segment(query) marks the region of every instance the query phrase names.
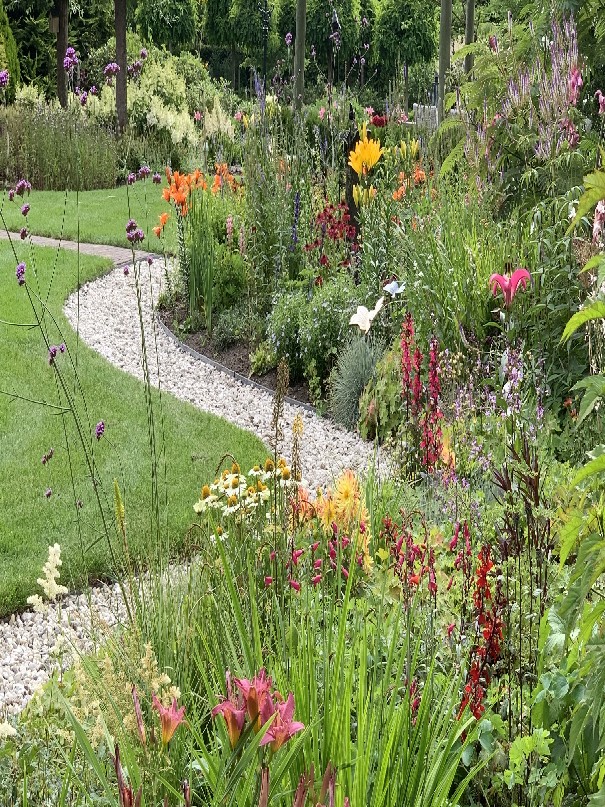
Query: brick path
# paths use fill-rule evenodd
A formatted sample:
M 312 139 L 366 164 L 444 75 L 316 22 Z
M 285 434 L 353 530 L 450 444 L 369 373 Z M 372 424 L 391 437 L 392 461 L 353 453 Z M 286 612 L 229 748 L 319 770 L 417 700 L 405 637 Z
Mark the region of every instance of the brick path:
M 40 236 L 32 235 L 28 237 L 34 245 L 44 247 L 61 248 L 75 251 L 79 249 L 80 253 L 93 256 L 110 259 L 116 265 L 132 263 L 132 250 L 127 248 L 98 244 L 77 243 L 72 241 L 62 240 Z M 6 240 L 10 239 L 19 242 L 20 238 L 19 233 L 0 231 L 0 237 Z M 152 254 L 150 253 L 136 250 L 135 255 L 137 261 L 142 260 Z

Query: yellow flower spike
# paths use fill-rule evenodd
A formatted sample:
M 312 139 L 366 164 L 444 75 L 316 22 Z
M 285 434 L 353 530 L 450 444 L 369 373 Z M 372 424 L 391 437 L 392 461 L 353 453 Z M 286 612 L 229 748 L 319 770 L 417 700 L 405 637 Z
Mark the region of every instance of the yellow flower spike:
M 358 184 L 353 187 L 353 197 L 355 204 L 357 208 L 361 207 L 362 201 L 362 196 L 363 192 L 361 187 Z
M 400 149 L 402 158 L 405 160 L 407 155 L 407 146 L 406 142 L 402 140 L 400 144 Z
M 410 141 L 410 154 L 413 160 L 418 156 L 420 149 L 420 143 L 418 139 L 414 139 Z

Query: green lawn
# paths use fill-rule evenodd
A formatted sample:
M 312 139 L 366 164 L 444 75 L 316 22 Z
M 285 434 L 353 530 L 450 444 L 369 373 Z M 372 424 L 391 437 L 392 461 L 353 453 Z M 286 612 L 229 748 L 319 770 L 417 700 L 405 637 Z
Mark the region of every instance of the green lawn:
M 154 185 L 148 180 L 144 183 L 139 181 L 129 187 L 123 186 L 116 189 L 85 191 L 79 193 L 54 191 L 33 191 L 26 198 L 16 197 L 11 203 L 5 193 L 0 204 L 6 226 L 9 230 L 17 231 L 26 224 L 20 209 L 24 202 L 31 204 L 27 223 L 32 234 L 83 242 L 108 244 L 127 247 L 125 226 L 130 217 L 134 218 L 143 229 L 147 238 L 140 248 L 162 254 L 165 245 L 167 252 L 174 253 L 176 242 L 174 223 L 174 214 L 166 227 L 163 241 L 159 240 L 151 230 L 157 225 L 160 212 L 172 212 L 169 204 L 162 199 L 162 186 Z
M 49 543 L 61 543 L 64 559 L 62 575 L 71 587 L 81 586 L 85 579 L 111 575 L 108 546 L 102 535 L 99 515 L 90 478 L 76 434 L 73 416 L 40 404 L 0 395 L 0 617 L 23 605 L 28 595 L 37 591 L 36 580 L 45 561 Z M 48 296 L 48 337 L 51 344 L 67 343 L 68 352 L 56 357 L 71 391 L 78 389 L 70 361 L 75 361 L 84 395 L 76 393 L 85 439 L 94 452 L 101 495 L 105 496 L 111 513 L 113 478 L 117 478 L 124 493 L 129 542 L 132 553 L 142 557 L 153 548 L 151 526 L 151 459 L 144 385 L 113 366 L 77 340 L 62 313 L 63 300 L 77 284 L 76 254 L 37 248 L 35 260 L 41 295 Z M 159 431 L 164 432 L 165 460 L 159 462 L 159 487 L 169 504 L 161 510 L 167 523 L 162 536 L 176 549 L 194 518 L 193 503 L 197 500 L 201 483 L 211 477 L 224 452 L 230 451 L 249 467 L 265 455 L 262 443 L 251 435 L 164 394 L 160 410 L 158 393 L 152 394 Z M 12 327 L 0 322 L 0 389 L 36 401 L 61 404 L 55 369 L 51 368 L 40 328 Z M 0 320 L 31 324 L 33 317 L 25 286 L 18 286 L 15 276 L 16 262 L 7 243 L 0 243 Z M 80 277 L 83 282 L 107 270 L 108 262 L 81 256 Z M 102 419 L 106 425 L 105 435 L 98 441 L 94 438 L 95 424 Z M 27 267 L 28 287 L 33 291 L 37 286 L 30 260 Z M 54 457 L 44 466 L 40 459 L 52 447 Z M 19 257 L 28 260 L 25 244 L 18 243 Z M 53 494 L 47 499 L 44 492 L 50 488 Z

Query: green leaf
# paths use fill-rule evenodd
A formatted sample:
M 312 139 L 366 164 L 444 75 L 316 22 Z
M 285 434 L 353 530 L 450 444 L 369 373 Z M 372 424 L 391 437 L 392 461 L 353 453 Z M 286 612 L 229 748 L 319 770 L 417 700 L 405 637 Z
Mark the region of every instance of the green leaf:
M 440 170 L 439 175 L 441 179 L 454 168 L 456 163 L 463 157 L 464 152 L 465 138 L 463 137 L 452 149 L 442 164 Z
M 584 184 L 586 189 L 583 195 L 581 196 L 576 214 L 567 231 L 567 235 L 576 227 L 578 223 L 601 199 L 605 198 L 605 171 L 598 171 L 584 177 Z
M 605 302 L 597 301 L 578 312 L 571 317 L 566 326 L 560 341 L 563 343 L 567 341 L 579 327 L 592 320 L 599 319 L 605 319 Z
M 576 427 L 580 425 L 583 421 L 593 410 L 596 404 L 605 393 L 605 376 L 600 375 L 586 377 L 574 385 L 571 391 L 576 391 L 582 389 L 586 390 L 581 402 L 578 418 L 576 422 Z
M 587 478 L 591 476 L 605 471 L 605 454 L 599 457 L 590 461 L 581 468 L 572 481 L 572 488 L 578 485 Z

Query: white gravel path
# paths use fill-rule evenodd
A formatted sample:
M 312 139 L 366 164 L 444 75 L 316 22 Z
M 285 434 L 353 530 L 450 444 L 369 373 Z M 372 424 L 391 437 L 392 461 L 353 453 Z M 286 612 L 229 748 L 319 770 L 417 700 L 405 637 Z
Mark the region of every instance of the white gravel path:
M 246 385 L 191 356 L 157 327 L 151 311 L 161 289 L 164 272 L 163 261 L 154 261 L 151 265 L 140 263 L 141 308 L 153 385 L 208 412 L 225 417 L 233 423 L 254 433 L 268 445 L 271 439 L 272 395 Z M 45 614 L 27 612 L 0 623 L 0 723 L 3 712 L 14 713 L 23 707 L 32 693 L 49 675 L 58 662 L 53 650 L 60 635 L 84 649 L 91 636 L 91 616 L 86 595 L 66 596 L 59 607 L 53 607 Z M 141 338 L 134 271 L 131 266 L 128 275 L 119 265 L 107 275 L 89 284 L 67 300 L 65 312 L 72 326 L 79 330 L 80 338 L 117 367 L 142 379 Z M 354 435 L 302 408 L 285 404 L 282 428 L 285 439 L 280 452 L 289 458 L 291 451 L 292 422 L 298 411 L 305 422 L 300 455 L 303 475 L 311 488 L 330 483 L 343 468 L 364 469 L 372 462 L 373 447 Z M 118 587 L 102 586 L 91 593 L 92 611 L 100 625 L 110 627 L 123 617 Z

